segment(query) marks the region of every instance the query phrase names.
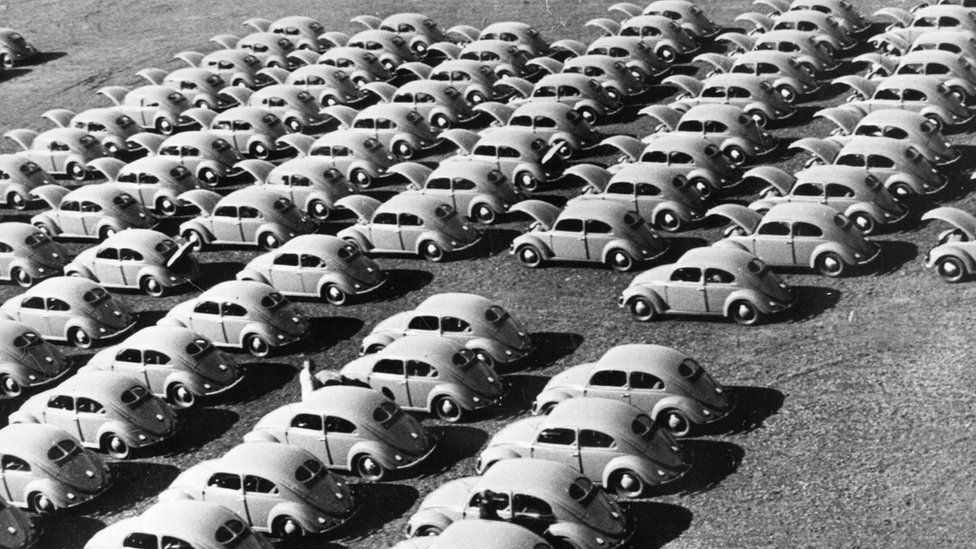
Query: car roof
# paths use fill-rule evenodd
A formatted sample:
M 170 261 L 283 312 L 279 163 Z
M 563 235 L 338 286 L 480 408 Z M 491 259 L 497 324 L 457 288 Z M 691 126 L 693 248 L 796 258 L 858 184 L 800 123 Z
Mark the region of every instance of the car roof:
M 186 345 L 201 336 L 189 328 L 178 326 L 163 326 L 153 325 L 141 329 L 127 338 L 118 345 L 123 346 L 134 346 L 147 348 L 166 349 L 175 348 L 184 353 Z
M 231 108 L 217 114 L 212 122 L 223 121 L 246 120 L 244 121 L 264 123 L 263 118 L 272 112 L 265 108 L 257 106 L 240 105 Z
M 479 60 L 465 59 L 448 59 L 433 67 L 432 73 L 445 71 L 460 70 L 472 73 L 480 73 L 479 68 L 488 66 L 485 63 Z
M 62 276 L 58 276 L 43 280 L 25 291 L 22 295 L 35 295 L 46 296 L 51 295 L 76 297 L 79 301 L 83 293 L 95 288 L 101 288 L 98 284 L 86 278 L 80 277 Z
M 901 153 L 908 148 L 913 148 L 912 144 L 906 141 L 887 137 L 865 136 L 851 136 L 844 144 L 838 155 L 849 153 L 873 153 L 880 154 L 892 149 L 897 153 Z
M 797 183 L 805 182 L 824 183 L 841 183 L 860 188 L 864 185 L 865 180 L 872 174 L 865 168 L 852 166 L 832 165 L 814 165 L 796 173 Z
M 546 143 L 541 138 L 530 129 L 521 127 L 504 126 L 500 127 L 490 128 L 491 131 L 485 131 L 477 142 L 475 146 L 482 145 L 489 145 L 500 146 L 505 145 L 520 149 L 531 149 L 531 144 L 536 141 L 542 141 L 544 145 Z
M 449 361 L 457 352 L 466 347 L 455 341 L 449 339 L 427 334 L 416 334 L 396 339 L 379 352 L 403 357 L 430 358 Z
M 485 310 L 494 303 L 487 298 L 479 295 L 467 293 L 440 293 L 428 297 L 415 308 L 414 312 L 420 314 L 439 314 L 444 313 L 465 314 L 482 318 Z
M 903 65 L 907 62 L 926 62 L 931 61 L 950 62 L 963 60 L 959 54 L 943 50 L 935 49 L 923 49 L 909 52 L 902 56 L 899 60 L 899 65 Z
M 699 134 L 695 133 L 673 132 L 667 132 L 660 135 L 648 143 L 645 149 L 668 151 L 684 150 L 691 148 L 690 154 L 697 155 L 712 143 Z
M 404 120 L 412 112 L 416 112 L 415 108 L 402 103 L 378 103 L 364 108 L 356 114 L 355 119 L 370 118 L 382 116 L 382 117 L 391 118 L 398 120 Z
M 701 81 L 703 88 L 713 85 L 722 86 L 738 86 L 750 89 L 760 88 L 761 83 L 765 81 L 760 77 L 752 74 L 736 73 L 717 73 Z
M 297 482 L 294 476 L 296 469 L 309 460 L 318 461 L 313 454 L 297 446 L 272 442 L 249 442 L 240 444 L 232 448 L 216 461 L 220 466 L 238 468 L 245 470 L 249 473 L 270 477 L 272 479 L 286 477 L 293 483 Z
M 677 364 L 691 357 L 671 347 L 651 344 L 624 344 L 615 346 L 607 350 L 598 360 L 596 364 L 601 367 L 624 364 L 629 365 L 640 365 L 646 363 L 670 363 Z
M 568 202 L 563 210 L 559 215 L 559 219 L 570 217 L 577 217 L 589 219 L 596 219 L 608 222 L 614 225 L 623 225 L 623 216 L 635 210 L 618 202 L 598 200 L 581 200 Z
M 920 113 L 903 109 L 879 109 L 869 113 L 858 121 L 857 127 L 868 123 L 873 124 L 885 124 L 908 125 L 920 124 L 928 121 L 929 119 Z
M 563 103 L 548 101 L 529 101 L 520 105 L 513 111 L 511 116 L 522 115 L 545 115 L 555 119 L 559 120 L 570 112 L 577 112 L 571 107 Z
M 453 209 L 448 203 L 441 199 L 433 196 L 416 193 L 401 193 L 392 197 L 377 208 L 375 213 L 386 212 L 408 212 L 423 217 L 427 219 L 436 218 L 436 211 L 438 207 L 448 206 Z
M 274 287 L 257 281 L 237 280 L 228 280 L 217 284 L 211 287 L 198 296 L 196 300 L 208 299 L 213 300 L 219 300 L 250 301 L 254 302 L 259 301 L 269 294 L 277 291 Z
M 76 114 L 71 119 L 75 121 L 100 121 L 115 125 L 117 120 L 124 116 L 129 118 L 127 115 L 116 107 L 97 107 L 87 109 Z
M 540 537 L 526 528 L 512 523 L 496 520 L 466 519 L 453 522 L 429 545 L 430 549 L 452 549 L 471 546 L 472 540 L 482 540 L 479 546 L 489 549 L 521 549 L 529 547 L 550 549 L 550 546 Z
M 787 65 L 790 59 L 795 59 L 794 53 L 783 52 L 776 50 L 751 50 L 741 54 L 733 59 L 733 64 L 737 64 L 741 62 L 756 62 L 765 61 L 780 65 Z
M 932 91 L 938 86 L 942 84 L 942 80 L 936 76 L 909 74 L 895 74 L 886 77 L 879 81 L 878 89 L 887 88 L 913 88 L 925 91 Z
M 211 146 L 214 141 L 223 139 L 220 135 L 208 130 L 195 130 L 176 133 L 166 138 L 160 146 L 160 148 L 175 145 L 192 145 L 202 148 L 202 146 Z
M 275 250 L 268 253 L 274 254 L 285 252 L 297 252 L 318 254 L 325 255 L 335 255 L 340 250 L 350 245 L 346 241 L 335 236 L 322 234 L 307 234 L 294 237 Z
M 800 221 L 812 223 L 822 228 L 830 228 L 832 231 L 835 227 L 833 220 L 839 213 L 836 209 L 817 203 L 795 202 L 787 202 L 774 205 L 764 216 L 763 221 L 773 220 L 778 221 Z
M 161 501 L 151 506 L 136 518 L 141 529 L 145 529 L 151 532 L 174 532 L 190 530 L 205 535 L 208 540 L 215 541 L 215 536 L 217 529 L 229 520 L 241 520 L 239 516 L 219 504 L 193 500 L 181 500 L 172 501 Z M 241 521 L 247 526 L 246 521 Z
M 478 39 L 466 44 L 462 50 L 462 53 L 474 51 L 489 51 L 501 54 L 503 53 L 507 54 L 517 49 L 514 43 L 496 39 Z
M 631 430 L 631 423 L 637 415 L 645 413 L 639 409 L 622 401 L 599 398 L 581 398 L 567 400 L 556 405 L 550 413 L 543 421 L 543 425 L 547 427 L 572 426 L 578 428 L 592 429 L 613 434 L 625 434 L 630 437 L 636 436 Z
M 59 127 L 46 130 L 40 133 L 35 137 L 34 141 L 54 141 L 52 140 L 66 141 L 72 144 L 76 142 L 85 136 L 90 135 L 87 131 L 78 128 L 70 127 Z
M 160 171 L 164 172 L 168 177 L 170 171 L 177 167 L 182 165 L 175 157 L 155 155 L 139 158 L 127 163 L 120 169 L 120 173 L 140 173 L 147 172 L 154 173 Z
M 495 172 L 504 177 L 493 164 L 485 162 L 458 162 L 446 161 L 439 164 L 428 176 L 428 180 L 439 177 L 445 177 L 452 178 L 459 177 L 466 178 L 473 181 L 479 185 L 486 182 L 489 173 Z
M 0 222 L 0 242 L 13 243 L 15 248 L 24 246 L 24 240 L 29 236 L 38 233 L 39 229 L 27 223 L 17 222 Z
M 443 94 L 449 88 L 455 88 L 454 84 L 445 81 L 426 79 L 409 81 L 401 86 L 396 90 L 396 93 L 411 93 L 422 92 L 434 94 Z
M 35 456 L 42 459 L 46 459 L 48 449 L 55 443 L 67 439 L 77 442 L 76 438 L 66 431 L 45 423 L 38 424 L 12 424 L 0 429 L 0 448 L 7 448 L 21 456 Z
M 220 199 L 217 206 L 232 205 L 249 206 L 261 209 L 266 209 L 271 208 L 274 202 L 282 198 L 288 198 L 281 194 L 256 186 L 249 186 L 234 191 Z
M 684 170 L 679 168 L 663 164 L 651 163 L 635 162 L 620 165 L 621 167 L 618 171 L 611 176 L 609 182 L 625 181 L 635 183 L 652 183 L 664 190 L 666 188 L 671 189 L 675 186 L 667 184 L 679 177 L 686 179 Z
M 740 117 L 744 114 L 742 109 L 736 106 L 728 104 L 717 104 L 708 103 L 693 106 L 682 115 L 680 121 L 690 120 L 715 121 L 723 122 L 732 125 L 739 126 L 746 125 L 740 122 Z
M 478 479 L 473 491 L 480 491 L 485 489 L 538 492 L 550 492 L 562 497 L 568 497 L 568 487 L 582 476 L 579 472 L 559 462 L 543 459 L 524 458 L 522 459 L 502 460 L 498 462 L 489 469 Z
M 969 18 L 972 11 L 968 8 L 959 5 L 941 4 L 936 4 L 922 7 L 914 12 L 915 20 L 922 17 L 941 16 L 955 16 L 964 20 Z
M 47 390 L 37 395 L 68 394 L 75 396 L 89 396 L 105 402 L 110 401 L 115 402 L 119 401 L 123 392 L 141 384 L 135 378 L 117 372 L 100 370 L 82 370 L 67 379 L 56 387 Z
M 580 56 L 574 57 L 566 60 L 564 67 L 579 67 L 596 66 L 604 68 L 610 67 L 616 69 L 615 65 L 623 65 L 620 59 L 604 54 L 586 54 Z
M 374 411 L 381 403 L 390 402 L 383 394 L 368 388 L 353 386 L 332 385 L 315 390 L 308 398 L 297 404 L 292 405 L 292 412 L 298 412 L 302 410 L 313 410 L 341 414 L 351 418 L 360 418 L 365 417 L 371 420 Z
M 182 93 L 168 86 L 162 85 L 150 84 L 136 87 L 126 93 L 126 97 L 157 97 L 167 97 L 174 93 L 182 95 Z
M 287 100 L 295 97 L 300 93 L 307 92 L 305 88 L 301 86 L 290 84 L 274 84 L 259 89 L 254 92 L 249 100 L 253 100 L 254 98 L 277 97 L 283 98 Z
M 151 250 L 155 252 L 154 246 L 160 242 L 174 239 L 160 232 L 149 229 L 145 229 L 129 228 L 116 233 L 101 242 L 98 247 L 107 245 L 133 247 L 131 248 Z
M 572 85 L 585 89 L 593 78 L 579 73 L 557 73 L 553 74 L 548 74 L 542 77 L 535 85 L 536 88 L 547 85 Z
M 752 253 L 737 248 L 720 246 L 707 246 L 689 249 L 676 261 L 675 265 L 680 266 L 684 265 L 706 267 L 710 265 L 721 266 L 728 268 L 742 269 L 747 266 L 750 261 L 757 259 Z
M 82 186 L 70 191 L 63 197 L 62 202 L 69 200 L 88 200 L 105 203 L 111 202 L 114 197 L 123 194 L 128 194 L 119 186 L 113 183 L 101 183 Z

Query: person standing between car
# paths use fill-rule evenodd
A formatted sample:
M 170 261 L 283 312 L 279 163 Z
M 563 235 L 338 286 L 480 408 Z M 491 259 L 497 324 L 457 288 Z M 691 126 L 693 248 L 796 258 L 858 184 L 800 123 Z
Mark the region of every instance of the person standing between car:
M 317 370 L 318 368 L 314 361 L 308 358 L 304 358 L 302 365 L 302 369 L 299 373 L 299 382 L 301 390 L 301 398 L 303 401 L 308 399 L 314 391 L 324 386 L 324 380 L 318 376 L 326 372 Z

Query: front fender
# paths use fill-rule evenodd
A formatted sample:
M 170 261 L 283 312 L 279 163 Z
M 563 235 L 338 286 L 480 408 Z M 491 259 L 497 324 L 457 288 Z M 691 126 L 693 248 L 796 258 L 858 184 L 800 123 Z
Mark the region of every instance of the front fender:
M 462 49 L 462 48 L 456 44 L 449 42 L 437 42 L 428 46 L 428 56 L 431 52 L 435 52 L 441 55 L 447 59 L 459 59 Z
M 126 165 L 124 161 L 111 157 L 101 157 L 89 161 L 85 166 L 86 170 L 91 171 L 96 171 L 100 173 L 106 178 L 110 180 L 115 180 L 120 172 Z
M 250 280 L 259 282 L 270 285 L 270 281 L 262 274 L 252 269 L 245 267 L 235 275 L 235 280 Z
M 456 25 L 449 28 L 445 31 L 445 34 L 454 35 L 462 40 L 462 42 L 471 42 L 477 40 L 480 35 L 480 30 L 474 26 L 468 25 Z
M 368 349 L 374 345 L 378 345 L 385 348 L 397 338 L 385 333 L 371 333 L 363 339 L 361 349 Z
M 599 192 L 602 192 L 606 187 L 612 176 L 607 170 L 599 166 L 592 164 L 577 164 L 567 169 L 564 173 L 565 176 L 573 176 L 582 180 L 584 184 L 592 187 Z
M 789 150 L 797 150 L 806 151 L 825 164 L 832 164 L 842 148 L 842 145 L 835 141 L 812 137 L 800 139 L 789 145 Z
M 437 511 L 429 509 L 421 509 L 409 518 L 407 528 L 411 537 L 415 536 L 418 531 L 422 528 L 428 526 L 436 528 L 442 531 L 452 524 L 454 520 Z
M 635 4 L 626 2 L 621 2 L 611 5 L 606 11 L 619 14 L 625 18 L 632 18 L 641 15 L 642 11 L 641 7 Z
M 351 22 L 361 25 L 366 30 L 378 29 L 382 23 L 382 21 L 379 17 L 371 15 L 359 15 L 350 19 Z
M 885 18 L 889 18 L 894 21 L 893 25 L 899 27 L 908 27 L 914 19 L 914 15 L 906 9 L 894 7 L 886 7 L 878 10 L 873 13 L 873 17 Z
M 495 212 L 504 212 L 505 208 L 501 199 L 494 195 L 482 193 L 475 196 L 471 201 L 468 208 L 467 217 L 474 219 L 477 208 L 481 205 L 486 205 Z
M 863 109 L 855 105 L 847 104 L 828 108 L 819 110 L 814 113 L 814 118 L 822 118 L 832 121 L 837 127 L 842 135 L 851 135 L 857 124 L 866 114 Z
M 254 92 L 253 90 L 239 86 L 228 86 L 221 89 L 218 93 L 219 96 L 223 96 L 230 104 L 246 105 L 248 101 Z
M 727 55 L 717 53 L 709 52 L 698 55 L 693 60 L 693 62 L 697 62 L 711 66 L 714 72 L 723 73 L 729 72 L 734 64 L 734 59 Z
M 200 108 L 195 108 L 188 109 L 180 114 L 180 125 L 186 125 L 185 120 L 196 122 L 200 128 L 205 129 L 209 128 L 217 114 L 216 112 L 210 109 Z
M 539 251 L 545 261 L 553 258 L 553 253 L 547 244 L 537 237 L 531 234 L 523 234 L 515 239 L 513 242 L 513 249 L 517 251 L 524 246 L 531 245 Z
M 348 452 L 348 463 L 354 463 L 356 458 L 361 455 L 368 454 L 374 458 L 385 468 L 391 470 L 397 468 L 398 464 L 390 454 L 391 452 L 389 448 L 377 442 L 371 441 L 363 441 L 354 445 Z
M 735 17 L 733 21 L 742 22 L 746 22 L 752 24 L 757 32 L 766 32 L 770 30 L 775 23 L 775 19 L 767 15 L 756 12 L 745 12 Z
M 606 146 L 614 148 L 624 155 L 633 163 L 638 160 L 645 147 L 644 143 L 639 139 L 631 136 L 623 135 L 615 135 L 605 139 L 600 142 L 600 146 Z
M 432 67 L 431 66 L 421 62 L 408 62 L 402 64 L 397 68 L 397 72 L 406 75 L 411 75 L 417 79 L 428 79 L 432 71 Z
M 125 95 L 129 92 L 128 88 L 120 86 L 106 86 L 97 90 L 96 93 L 107 98 L 115 105 L 121 105 L 124 99 Z
M 926 266 L 931 267 L 935 265 L 942 259 L 946 257 L 953 257 L 962 261 L 966 269 L 967 275 L 976 272 L 976 260 L 968 250 L 963 246 L 953 243 L 949 243 L 938 246 L 931 250 L 927 256 Z
M 309 66 L 317 64 L 320 54 L 316 51 L 308 49 L 299 49 L 291 52 L 285 57 L 292 65 L 297 67 L 304 66 Z
M 484 473 L 490 466 L 500 461 L 510 459 L 518 459 L 524 457 L 512 448 L 496 446 L 487 448 L 479 455 L 477 466 L 477 471 L 479 475 Z
M 884 224 L 885 220 L 884 212 L 878 205 L 871 202 L 864 201 L 853 204 L 845 210 L 844 214 L 849 217 L 856 213 L 866 213 L 880 224 Z
M 619 34 L 621 28 L 621 24 L 609 18 L 596 18 L 588 21 L 583 25 L 589 28 L 600 31 L 605 36 L 613 36 Z

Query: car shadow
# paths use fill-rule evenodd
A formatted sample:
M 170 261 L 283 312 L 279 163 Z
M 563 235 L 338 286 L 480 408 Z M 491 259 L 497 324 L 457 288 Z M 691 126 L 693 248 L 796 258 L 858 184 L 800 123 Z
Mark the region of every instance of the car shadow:
M 214 262 L 201 263 L 200 268 L 202 275 L 196 285 L 200 288 L 208 288 L 220 282 L 228 280 L 234 280 L 236 274 L 244 268 L 244 264 L 240 262 L 218 261 Z
M 137 320 L 137 327 L 153 326 L 169 312 L 168 310 L 146 310 L 135 312 Z M 113 344 L 119 342 L 114 340 L 113 340 Z
M 661 487 L 661 493 L 678 493 L 684 495 L 703 493 L 715 488 L 722 481 L 737 470 L 745 454 L 744 450 L 738 445 L 723 441 L 705 440 L 684 440 L 680 442 L 689 457 L 691 468 L 681 480 L 673 488 L 667 486 Z
M 529 374 L 509 374 L 502 377 L 508 389 L 508 393 L 502 403 L 495 409 L 494 418 L 499 419 L 511 419 L 523 414 L 531 409 L 535 399 L 543 389 L 551 377 L 548 376 Z
M 322 539 L 326 537 L 334 537 L 337 529 L 329 532 L 323 535 L 310 535 L 293 540 L 282 539 L 276 540 L 270 537 L 266 538 L 271 542 L 271 546 L 277 549 L 344 549 L 348 546 Z M 355 522 L 355 516 L 352 521 Z
M 35 66 L 59 59 L 68 55 L 67 52 L 57 51 L 47 51 L 43 52 L 38 52 L 35 57 L 25 62 L 19 63 L 18 66 L 23 67 Z
M 563 332 L 536 332 L 531 334 L 531 339 L 535 349 L 530 355 L 509 368 L 501 365 L 496 365 L 496 370 L 500 373 L 505 373 L 514 370 L 536 370 L 548 367 L 564 357 L 574 353 L 584 340 L 584 336 L 579 334 Z
M 880 275 L 890 274 L 895 272 L 909 262 L 914 260 L 918 255 L 918 247 L 913 243 L 901 241 L 878 241 L 877 243 L 881 248 L 881 256 L 875 274 Z
M 206 401 L 208 405 L 214 404 L 235 403 L 254 401 L 273 391 L 283 387 L 297 375 L 298 370 L 288 364 L 267 362 L 239 363 L 244 373 L 243 378 L 236 387 L 225 393 L 212 397 Z
M 40 547 L 64 549 L 82 549 L 90 538 L 97 532 L 105 528 L 106 524 L 100 520 L 71 513 L 63 513 L 48 517 L 32 517 L 33 521 L 41 531 L 39 541 L 36 547 Z
M 340 316 L 331 316 L 329 317 L 314 317 L 310 319 L 309 335 L 304 338 L 291 348 L 287 350 L 286 354 L 314 354 L 327 349 L 346 339 L 350 338 L 361 330 L 364 325 L 363 321 L 356 318 Z
M 239 418 L 239 414 L 230 410 L 219 408 L 200 408 L 183 411 L 179 416 L 180 430 L 167 447 L 165 455 L 176 456 L 199 449 L 208 443 L 220 437 L 232 428 Z
M 665 262 L 676 260 L 686 252 L 694 248 L 705 247 L 710 245 L 709 241 L 700 237 L 682 236 L 668 234 L 664 237 L 669 241 L 670 245 L 669 249 L 663 257 L 655 261 L 656 264 L 667 263 Z
M 487 432 L 479 428 L 469 426 L 455 425 L 448 426 L 440 425 L 427 427 L 428 432 L 437 437 L 438 446 L 432 455 L 415 469 L 414 473 L 427 477 L 439 475 L 449 470 L 463 460 L 475 456 L 488 440 L 489 436 Z
M 0 75 L 0 82 L 11 80 L 24 75 L 28 74 L 32 71 L 26 68 L 19 67 L 15 68 L 10 68 L 3 71 Z
M 434 279 L 434 274 L 430 272 L 416 269 L 389 269 L 385 271 L 387 275 L 387 280 L 383 287 L 378 290 L 374 298 L 365 297 L 362 301 L 391 301 L 402 297 L 412 292 L 419 291 L 431 283 Z
M 480 249 L 489 256 L 494 256 L 500 254 L 506 253 L 514 239 L 524 233 L 511 229 L 489 228 L 485 234 L 485 241 Z
M 804 124 L 812 120 L 814 113 L 823 107 L 815 105 L 810 105 L 800 104 L 795 106 L 795 114 L 787 118 L 779 119 L 770 121 L 769 128 L 776 129 L 794 127 L 800 124 Z
M 111 464 L 114 483 L 110 489 L 89 504 L 85 504 L 86 511 L 98 514 L 113 514 L 127 510 L 137 503 L 154 498 L 161 492 L 167 488 L 180 472 L 178 468 L 172 465 L 140 461 L 116 461 Z
M 389 483 L 376 484 L 364 483 L 359 483 L 351 486 L 356 501 L 360 502 L 360 507 L 350 522 L 334 531 L 330 536 L 343 542 L 364 540 L 374 533 L 380 531 L 392 521 L 405 515 L 413 506 L 420 495 L 417 489 L 405 485 Z M 298 546 L 288 544 L 289 548 Z M 316 543 L 313 547 L 321 547 Z
M 842 294 L 839 290 L 827 287 L 807 286 L 793 286 L 798 295 L 796 304 L 790 310 L 783 313 L 782 316 L 791 318 L 798 321 L 811 319 L 819 316 L 828 310 L 833 308 L 839 301 Z
M 703 429 L 703 434 L 740 434 L 750 432 L 763 427 L 763 422 L 768 418 L 777 413 L 785 401 L 784 393 L 771 388 L 752 386 L 726 386 L 725 388 L 729 396 L 734 402 L 734 407 L 728 416 L 723 420 Z
M 676 505 L 653 501 L 627 500 L 620 502 L 631 523 L 635 525 L 633 538 L 629 546 L 635 548 L 654 548 L 661 547 L 676 539 L 690 527 L 694 515 L 689 509 Z

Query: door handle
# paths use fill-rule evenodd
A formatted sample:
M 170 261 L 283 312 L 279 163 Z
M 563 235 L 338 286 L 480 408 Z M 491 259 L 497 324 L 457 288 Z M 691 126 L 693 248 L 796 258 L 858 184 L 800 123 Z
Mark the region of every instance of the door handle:
M 319 440 L 320 442 L 324 442 L 328 439 L 327 438 L 323 436 L 324 437 L 319 437 L 318 441 Z
M 581 455 L 578 452 L 576 453 L 571 454 L 572 457 L 578 457 Z
M 698 287 L 696 291 L 703 292 L 707 289 L 704 287 Z

